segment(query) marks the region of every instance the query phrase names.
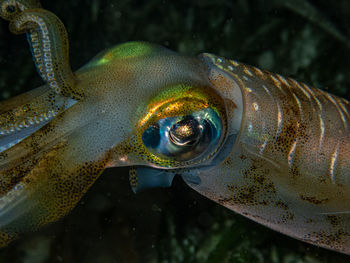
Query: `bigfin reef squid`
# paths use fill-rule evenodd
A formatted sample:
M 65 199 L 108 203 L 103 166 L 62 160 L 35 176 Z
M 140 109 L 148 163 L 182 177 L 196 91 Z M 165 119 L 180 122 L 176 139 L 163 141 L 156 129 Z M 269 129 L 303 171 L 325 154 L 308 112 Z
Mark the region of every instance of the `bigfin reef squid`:
M 350 255 L 350 105 L 348 101 L 295 80 L 212 54 L 205 53 L 195 57 L 181 55 L 160 46 L 144 42 L 128 42 L 103 51 L 76 72 L 71 71 L 68 51 L 69 47 L 66 29 L 58 17 L 46 10 L 35 0 L 0 0 L 0 17 L 9 21 L 11 33 L 26 34 L 36 68 L 45 85 L 6 101 L 0 103 L 0 246 L 4 247 L 24 233 L 38 229 L 63 217 L 72 210 L 89 188 L 106 168 L 130 166 L 130 184 L 134 192 L 153 187 L 170 187 L 175 174 L 181 176 L 190 188 L 227 208 L 281 233 L 312 244 Z

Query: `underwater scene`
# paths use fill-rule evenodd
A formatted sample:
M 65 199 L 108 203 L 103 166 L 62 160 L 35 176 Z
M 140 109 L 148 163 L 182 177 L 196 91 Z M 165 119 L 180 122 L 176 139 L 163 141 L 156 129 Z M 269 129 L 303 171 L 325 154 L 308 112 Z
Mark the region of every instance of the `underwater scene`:
M 105 49 L 130 41 L 145 41 L 158 44 L 176 52 L 194 57 L 205 52 L 232 59 L 292 78 L 346 99 L 350 99 L 350 5 L 348 0 L 329 1 L 325 0 L 164 0 L 93 0 L 55 1 L 41 0 L 42 6 L 59 17 L 67 29 L 69 41 L 69 56 L 72 70 L 76 71 Z M 27 233 L 0 250 L 0 262 L 24 263 L 66 262 L 107 263 L 111 262 L 174 263 L 182 262 L 221 263 L 334 263 L 350 262 L 350 256 L 309 244 L 279 233 L 238 214 L 198 193 L 186 184 L 182 177 L 176 175 L 170 187 L 146 189 L 135 194 L 130 184 L 128 167 L 106 169 L 77 204 L 75 208 L 61 219 L 32 233 Z M 7 100 L 44 84 L 36 70 L 25 34 L 15 35 L 10 32 L 8 22 L 0 18 L 0 100 Z

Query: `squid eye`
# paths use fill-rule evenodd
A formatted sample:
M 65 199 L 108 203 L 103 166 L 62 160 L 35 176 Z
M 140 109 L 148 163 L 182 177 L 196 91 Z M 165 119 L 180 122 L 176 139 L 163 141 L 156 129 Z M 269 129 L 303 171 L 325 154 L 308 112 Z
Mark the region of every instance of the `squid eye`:
M 142 136 L 143 145 L 154 155 L 164 158 L 172 159 L 178 161 L 187 161 L 206 156 L 213 152 L 214 149 L 218 147 L 223 129 L 223 124 L 221 119 L 217 112 L 209 108 L 184 116 L 172 117 L 165 118 L 160 120 L 146 129 Z

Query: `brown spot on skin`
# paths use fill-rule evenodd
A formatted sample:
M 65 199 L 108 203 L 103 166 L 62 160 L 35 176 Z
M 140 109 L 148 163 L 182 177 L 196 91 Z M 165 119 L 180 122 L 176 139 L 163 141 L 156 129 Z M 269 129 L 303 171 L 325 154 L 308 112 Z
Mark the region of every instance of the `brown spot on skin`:
M 295 217 L 295 216 L 292 212 L 288 211 L 285 211 L 287 212 L 283 215 L 282 216 L 282 220 L 284 223 L 288 221 L 293 221 Z
M 240 159 L 242 160 L 246 160 L 248 158 L 246 156 L 242 154 L 241 156 L 240 154 Z
M 4 195 L 5 194 L 9 191 L 18 183 L 22 180 L 24 176 L 30 172 L 37 163 L 37 158 L 36 160 L 32 155 L 30 159 L 22 158 L 19 159 L 18 165 L 6 170 L 2 171 L 1 175 L 0 176 L 0 195 Z
M 269 183 L 269 184 L 264 185 L 264 191 L 268 192 L 269 193 L 276 193 L 276 189 L 273 183 Z
M 284 203 L 280 200 L 279 200 L 275 202 L 276 207 L 278 207 L 282 209 L 283 210 L 287 210 L 285 211 L 289 210 L 289 209 L 288 205 Z
M 228 185 L 227 187 L 229 191 L 231 191 L 233 194 L 229 201 L 230 201 L 237 204 L 254 205 L 258 205 L 256 195 L 259 191 L 259 188 L 253 185 L 254 186 L 244 187 L 246 186 L 237 187 L 232 185 Z
M 230 203 L 233 201 L 233 198 L 227 198 L 224 197 L 220 198 L 217 200 L 219 204 L 225 206 L 225 204 Z
M 240 192 L 238 194 L 238 199 L 242 201 L 246 204 L 256 205 L 256 195 L 258 191 L 257 187 L 253 186 L 249 186 L 251 187 L 242 187 Z
M 266 206 L 269 205 L 269 202 L 265 201 L 267 200 L 262 200 L 264 201 L 259 202 L 259 206 L 260 205 Z
M 313 223 L 313 221 L 310 217 L 309 219 L 307 219 L 306 223 L 309 224 Z
M 256 170 L 259 168 L 255 165 L 255 162 L 254 162 L 249 169 L 245 170 L 243 173 L 244 177 L 249 178 L 247 177 L 254 176 L 258 173 L 257 172 Z
M 349 238 L 349 233 L 345 232 L 343 231 L 345 230 L 339 230 L 333 234 L 331 234 L 325 231 L 315 232 L 309 233 L 311 234 L 306 235 L 306 240 L 316 240 L 316 244 L 322 245 L 326 245 L 334 249 L 339 249 L 343 246 L 342 241 L 342 239 L 347 238 Z
M 335 227 L 339 225 L 339 218 L 337 216 L 333 215 L 329 215 L 326 217 L 329 222 L 330 222 L 333 227 Z
M 302 177 L 302 175 L 299 171 L 298 167 L 297 166 L 293 166 L 291 170 L 292 178 L 294 179 Z
M 270 204 L 271 200 L 264 198 L 264 196 L 276 193 L 276 190 L 274 186 L 271 182 L 267 180 L 266 175 L 269 172 L 265 169 L 261 169 L 261 164 L 256 160 L 249 168 L 242 171 L 242 173 L 246 180 L 250 181 L 254 184 L 240 186 L 234 185 L 227 185 L 228 190 L 232 193 L 232 197 L 228 200 L 227 198 L 221 201 L 229 202 L 237 204 L 242 204 L 252 206 L 256 206 L 263 205 L 265 206 Z
M 322 199 L 318 200 L 320 199 L 316 199 L 316 197 L 310 197 L 302 195 L 300 195 L 300 198 L 304 201 L 310 202 L 310 203 L 318 205 L 320 204 L 324 204 L 328 202 L 329 200 L 328 198 Z
M 257 174 L 254 176 L 254 180 L 261 185 L 263 185 L 266 180 L 266 177 L 262 174 Z
M 287 154 L 295 140 L 298 130 L 298 128 L 296 127 L 294 122 L 289 122 L 285 121 L 287 122 L 283 125 L 281 132 L 277 138 L 276 137 L 274 138 L 275 142 L 273 146 L 274 150 L 280 152 Z M 283 116 L 286 116 L 284 112 Z

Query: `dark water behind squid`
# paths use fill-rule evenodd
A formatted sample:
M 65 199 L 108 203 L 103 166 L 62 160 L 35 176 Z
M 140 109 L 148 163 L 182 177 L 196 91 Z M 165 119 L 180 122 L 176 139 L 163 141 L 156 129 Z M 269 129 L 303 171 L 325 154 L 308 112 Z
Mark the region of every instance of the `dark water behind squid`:
M 68 4 L 50 1 L 42 1 L 43 6 L 58 15 L 66 25 L 70 39 L 72 68 L 77 69 L 103 49 L 125 41 L 144 40 L 160 44 L 176 51 L 194 55 L 205 51 L 254 65 L 292 77 L 346 98 L 350 99 L 350 81 L 348 75 L 350 56 L 349 26 L 350 2 L 346 0 L 333 1 L 331 7 L 327 0 L 313 1 L 254 1 L 238 0 L 172 1 L 93 0 L 89 1 L 78 0 Z M 311 262 L 349 262 L 349 257 L 294 240 L 261 226 L 218 205 L 193 191 L 177 178 L 170 189 L 153 189 L 134 196 L 129 185 L 127 168 L 107 170 L 78 205 L 67 217 L 43 230 L 23 238 L 0 251 L 0 262 Z M 7 29 L 7 23 L 0 20 L 0 98 L 4 99 L 39 86 L 41 81 L 35 71 L 24 36 L 14 37 Z

